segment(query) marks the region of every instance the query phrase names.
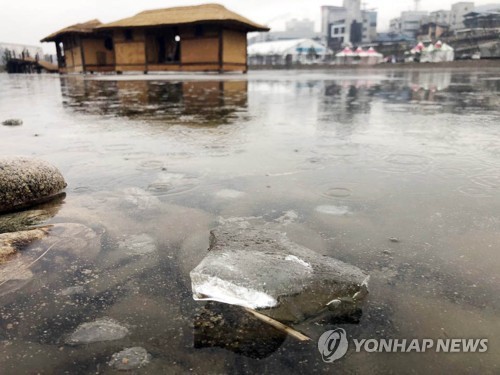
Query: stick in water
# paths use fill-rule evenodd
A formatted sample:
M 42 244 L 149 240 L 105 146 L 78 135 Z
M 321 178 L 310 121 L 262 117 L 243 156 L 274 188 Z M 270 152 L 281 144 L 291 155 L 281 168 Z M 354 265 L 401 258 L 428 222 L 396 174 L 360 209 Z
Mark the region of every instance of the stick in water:
M 244 307 L 244 310 L 250 313 L 260 320 L 289 335 L 301 341 L 310 341 L 311 339 L 307 336 L 285 325 L 280 322 L 273 319 L 254 310 L 246 307 Z

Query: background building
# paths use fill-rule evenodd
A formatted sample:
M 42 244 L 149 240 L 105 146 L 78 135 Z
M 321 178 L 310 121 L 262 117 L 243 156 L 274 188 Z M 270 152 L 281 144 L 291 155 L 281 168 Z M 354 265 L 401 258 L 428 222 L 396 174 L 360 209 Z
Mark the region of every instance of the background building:
M 427 18 L 429 12 L 423 11 L 405 11 L 401 13 L 400 17 L 390 20 L 390 31 L 394 33 L 401 33 L 414 38 L 419 32 L 420 26 L 423 21 Z
M 459 3 L 452 4 L 450 16 L 450 30 L 454 31 L 461 29 L 465 27 L 464 22 L 463 24 L 465 14 L 469 13 L 474 10 L 474 2 L 457 2 Z
M 449 25 L 450 23 L 450 19 L 451 11 L 449 10 L 437 10 L 439 11 L 434 11 L 429 13 L 428 17 L 426 19 L 427 22 L 430 22 L 438 24 Z
M 333 6 L 321 6 L 321 32 L 324 43 L 333 50 L 339 50 L 345 44 L 358 45 L 362 43 L 368 43 L 372 41 L 376 38 L 377 18 L 377 12 L 374 10 L 367 10 L 361 9 L 361 0 L 343 0 L 343 7 Z
M 442 24 L 434 22 L 428 22 L 421 25 L 417 39 L 422 42 L 436 42 L 442 35 L 448 31 L 449 27 L 447 24 Z

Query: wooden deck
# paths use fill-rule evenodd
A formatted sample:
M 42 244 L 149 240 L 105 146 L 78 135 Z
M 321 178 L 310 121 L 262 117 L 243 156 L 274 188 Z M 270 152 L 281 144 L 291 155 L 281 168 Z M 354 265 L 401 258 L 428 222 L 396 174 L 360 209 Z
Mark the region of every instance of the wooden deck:
M 51 63 L 43 60 L 37 60 L 30 57 L 20 58 L 12 58 L 7 61 L 6 68 L 8 73 L 40 73 L 44 71 L 51 73 L 57 73 L 58 69 L 57 65 Z

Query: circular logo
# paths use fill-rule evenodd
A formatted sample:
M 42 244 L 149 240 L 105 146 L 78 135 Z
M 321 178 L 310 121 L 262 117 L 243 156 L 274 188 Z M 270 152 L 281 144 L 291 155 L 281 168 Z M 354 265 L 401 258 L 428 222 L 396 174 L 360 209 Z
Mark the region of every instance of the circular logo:
M 348 344 L 347 335 L 345 330 L 341 328 L 337 328 L 337 329 L 324 332 L 321 336 L 318 341 L 318 348 L 324 362 L 331 363 L 343 357 L 346 353 L 348 348 Z

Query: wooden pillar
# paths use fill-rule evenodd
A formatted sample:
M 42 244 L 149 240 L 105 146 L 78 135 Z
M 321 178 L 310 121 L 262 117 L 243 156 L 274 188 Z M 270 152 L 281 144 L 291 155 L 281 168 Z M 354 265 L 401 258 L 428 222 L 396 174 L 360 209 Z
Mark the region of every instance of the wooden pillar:
M 74 51 L 75 39 L 73 36 L 70 36 L 71 40 L 71 52 L 73 65 L 72 67 L 74 73 L 76 69 L 76 64 L 74 55 Z M 66 63 L 67 72 L 69 73 L 68 67 Z
M 223 73 L 223 63 L 224 65 L 223 56 L 224 45 L 223 40 L 223 29 L 222 27 L 219 31 L 219 73 Z
M 82 68 L 84 75 L 86 72 L 86 67 L 85 58 L 83 42 L 84 39 L 81 37 L 79 37 L 78 40 L 78 42 L 80 45 L 81 58 Z
M 113 50 L 112 48 L 113 54 L 113 61 L 115 73 L 119 74 L 117 70 L 116 50 L 116 45 L 115 41 L 117 38 L 117 33 L 119 33 L 115 30 L 113 30 L 109 32 L 112 39 L 112 44 Z
M 148 42 L 147 44 L 148 38 L 148 34 L 146 29 L 145 28 L 143 36 L 144 40 L 145 64 L 144 74 L 148 74 Z
M 248 71 L 248 43 L 247 34 L 245 31 L 245 68 L 244 73 L 246 74 Z
M 61 53 L 60 42 L 59 40 L 56 40 L 56 46 L 57 62 L 59 70 L 60 71 L 63 66 L 62 55 Z

